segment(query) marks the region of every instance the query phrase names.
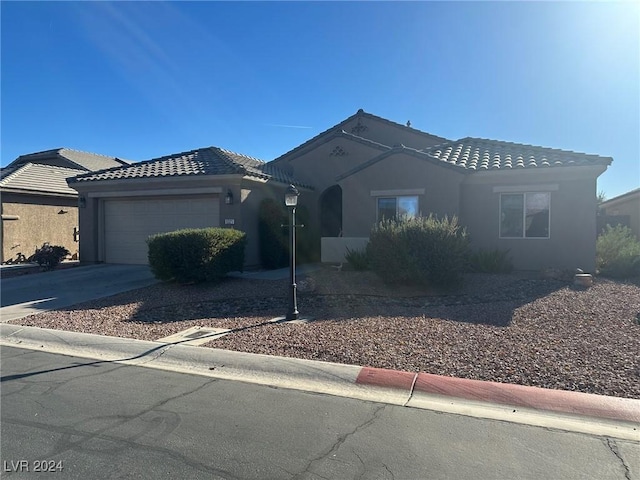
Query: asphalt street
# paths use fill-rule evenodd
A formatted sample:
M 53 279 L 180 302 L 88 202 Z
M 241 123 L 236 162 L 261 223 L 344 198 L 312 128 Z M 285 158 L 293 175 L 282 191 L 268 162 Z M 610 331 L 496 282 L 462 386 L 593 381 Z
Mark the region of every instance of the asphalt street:
M 640 444 L 619 439 L 430 411 L 388 404 L 252 384 L 5 346 L 0 351 L 2 360 L 1 407 L 2 478 L 106 478 L 343 479 L 351 478 L 400 479 L 640 479 Z

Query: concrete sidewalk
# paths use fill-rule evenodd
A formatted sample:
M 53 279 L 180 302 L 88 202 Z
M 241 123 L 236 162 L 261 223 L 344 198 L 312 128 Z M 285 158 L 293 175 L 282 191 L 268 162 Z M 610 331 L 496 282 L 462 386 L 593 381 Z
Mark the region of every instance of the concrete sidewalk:
M 4 345 L 88 358 L 104 362 L 122 363 L 205 376 L 391 404 L 544 427 L 640 442 L 640 400 L 630 399 L 454 378 L 420 373 L 402 372 L 323 362 L 253 354 L 184 345 L 180 342 L 170 343 L 153 342 L 13 325 L 0 324 L 0 345 Z

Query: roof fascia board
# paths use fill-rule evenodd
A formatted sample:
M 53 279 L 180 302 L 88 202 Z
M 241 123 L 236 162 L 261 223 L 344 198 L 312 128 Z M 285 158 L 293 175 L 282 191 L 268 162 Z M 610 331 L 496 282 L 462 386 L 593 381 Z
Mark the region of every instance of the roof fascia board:
M 77 198 L 77 193 L 66 193 L 46 191 L 33 189 L 34 190 L 26 189 L 20 189 L 4 187 L 0 187 L 0 192 L 5 193 L 17 194 L 30 195 L 34 195 L 50 197 L 73 198 Z
M 169 176 L 159 177 L 145 177 L 112 179 L 100 179 L 84 181 L 80 180 L 73 181 L 68 183 L 70 187 L 78 191 L 82 190 L 84 191 L 106 189 L 115 186 L 130 186 L 134 187 L 138 184 L 148 185 L 151 184 L 160 184 L 169 182 L 173 182 L 177 184 L 182 183 L 193 183 L 216 180 L 229 181 L 237 180 L 242 178 L 242 174 L 221 175 L 211 175 L 202 174 L 198 175 Z
M 294 160 L 339 137 L 365 145 L 378 150 L 385 151 L 391 149 L 391 147 L 379 143 L 356 135 L 350 134 L 342 129 L 340 128 L 334 129 L 336 130 L 324 132 L 310 141 L 304 143 L 300 146 L 300 150 L 291 151 L 287 158 L 288 161 Z M 268 163 L 272 163 L 284 159 L 284 155 Z
M 165 189 L 139 190 L 106 191 L 102 192 L 90 192 L 86 195 L 90 198 L 107 198 L 130 197 L 159 196 L 191 195 L 208 194 L 221 194 L 224 188 L 220 187 L 202 187 L 200 188 L 187 188 Z
M 524 175 L 530 178 L 535 177 L 553 180 L 568 180 L 590 178 L 596 178 L 605 171 L 607 167 L 603 165 L 573 165 L 569 166 L 543 167 L 518 167 L 510 169 L 478 170 L 471 170 L 465 179 L 465 183 L 472 184 L 482 184 L 493 183 L 497 180 L 501 181 L 516 181 Z
M 606 207 L 604 208 L 616 206 L 622 203 L 625 203 L 630 200 L 637 196 L 640 201 L 640 189 L 637 189 L 624 193 L 613 198 L 605 201 L 600 204 L 600 207 Z
M 368 161 L 361 164 L 337 177 L 334 181 L 338 182 L 363 170 L 385 159 L 390 156 L 398 154 L 407 154 L 419 159 L 426 161 L 432 164 L 446 168 L 453 169 L 463 175 L 469 173 L 469 172 L 460 166 L 454 165 L 441 161 L 429 154 L 407 147 L 402 146 L 398 147 L 395 147 L 375 157 Z
M 419 135 L 426 136 L 445 142 L 450 140 L 443 137 L 437 136 L 409 126 L 401 124 L 385 118 L 366 112 L 362 112 L 362 116 L 367 117 L 370 119 L 380 121 L 388 124 L 397 128 L 409 130 Z
M 313 149 L 314 145 L 318 145 L 318 141 L 329 135 L 337 130 L 340 131 L 344 125 L 365 112 L 359 110 L 359 111 L 344 120 L 320 133 L 278 157 L 272 160 L 272 162 L 279 162 L 285 160 L 290 160 L 299 156 Z

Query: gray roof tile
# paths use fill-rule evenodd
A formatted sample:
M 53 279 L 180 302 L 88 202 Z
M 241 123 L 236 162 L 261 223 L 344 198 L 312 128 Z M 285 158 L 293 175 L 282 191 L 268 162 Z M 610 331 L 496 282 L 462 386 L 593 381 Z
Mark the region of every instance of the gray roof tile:
M 84 174 L 70 180 L 70 183 L 89 182 L 93 181 L 141 178 L 188 176 L 200 175 L 231 175 L 236 174 L 249 176 L 286 183 L 292 183 L 304 187 L 311 187 L 294 178 L 275 166 L 252 157 L 233 152 L 217 147 L 208 147 L 166 156 L 146 161 L 134 163 L 124 166 Z
M 0 182 L 0 186 L 3 190 L 20 191 L 36 193 L 47 193 L 71 195 L 77 195 L 77 192 L 69 187 L 67 183 L 67 179 L 84 172 L 84 170 L 72 169 L 57 166 L 29 163 L 3 170 Z
M 471 171 L 494 170 L 502 170 L 522 168 L 540 168 L 566 166 L 609 165 L 612 161 L 611 157 L 606 157 L 557 149 L 493 140 L 467 137 L 456 141 L 451 141 L 423 150 L 423 152 L 449 164 L 459 166 Z
M 103 155 L 75 150 L 67 148 L 60 148 L 22 155 L 6 166 L 20 166 L 29 163 L 55 165 L 68 168 L 78 168 L 87 171 L 94 171 L 108 168 L 117 167 L 131 163 L 129 161 Z

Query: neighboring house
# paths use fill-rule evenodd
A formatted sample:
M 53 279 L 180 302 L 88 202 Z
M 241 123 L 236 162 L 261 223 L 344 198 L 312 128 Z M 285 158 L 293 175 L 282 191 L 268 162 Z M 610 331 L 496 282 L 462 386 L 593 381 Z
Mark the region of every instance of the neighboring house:
M 224 226 L 242 229 L 248 233 L 247 266 L 259 264 L 257 232 L 259 202 L 266 197 L 282 200 L 282 193 L 288 182 L 303 187 L 299 202 L 310 210 L 311 228 L 322 236 L 322 261 L 343 262 L 346 248 L 364 248 L 372 225 L 383 216 L 428 214 L 457 216 L 470 233 L 473 247 L 485 249 L 509 249 L 516 269 L 579 268 L 589 271 L 595 268 L 596 202 L 596 179 L 611 164 L 612 158 L 500 141 L 470 138 L 454 141 L 435 136 L 359 110 L 355 114 L 269 163 L 213 147 L 76 177 L 68 184 L 79 192 L 81 201 L 80 225 L 83 232 L 80 251 L 82 260 L 146 264 L 146 235 L 179 227 Z
M 79 174 L 94 170 L 127 164 L 129 162 L 110 157 L 63 148 L 20 156 L 0 171 L 0 187 L 2 220 L 0 234 L 0 254 L 2 263 L 17 260 L 19 254 L 29 257 L 45 242 L 66 247 L 77 259 L 78 249 L 78 207 L 77 192 L 68 186 L 67 179 Z
M 184 228 L 223 227 L 240 229 L 247 233 L 248 242 L 245 258 L 247 266 L 260 265 L 257 222 L 259 205 L 264 198 L 283 199 L 285 189 L 292 183 L 296 184 L 305 196 L 311 191 L 310 186 L 293 178 L 272 165 L 248 156 L 238 154 L 216 147 L 208 147 L 70 178 L 68 184 L 80 194 L 80 228 L 84 233 L 80 245 L 80 256 L 83 261 L 134 264 L 148 263 L 146 238 L 151 235 Z
M 599 230 L 605 227 L 607 223 L 613 226 L 620 224 L 630 227 L 635 236 L 640 240 L 640 188 L 638 188 L 603 202 L 599 205 L 600 214 L 599 217 Z

